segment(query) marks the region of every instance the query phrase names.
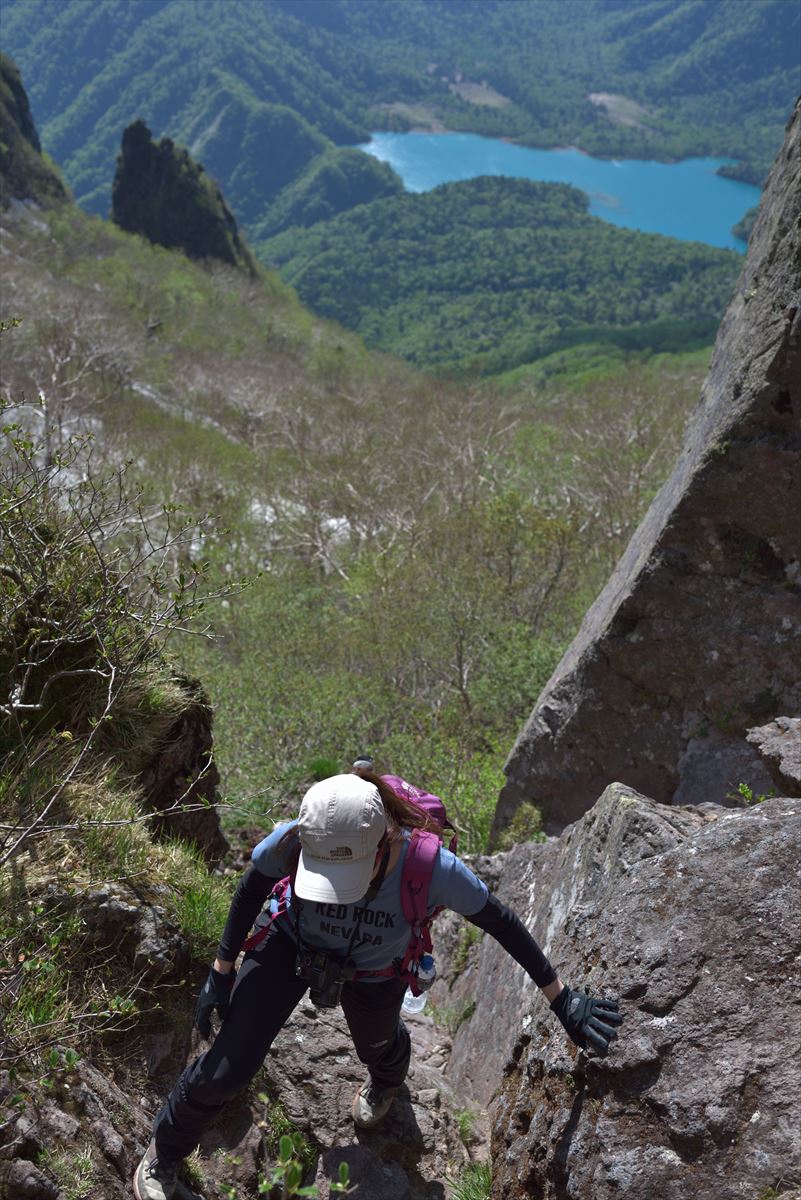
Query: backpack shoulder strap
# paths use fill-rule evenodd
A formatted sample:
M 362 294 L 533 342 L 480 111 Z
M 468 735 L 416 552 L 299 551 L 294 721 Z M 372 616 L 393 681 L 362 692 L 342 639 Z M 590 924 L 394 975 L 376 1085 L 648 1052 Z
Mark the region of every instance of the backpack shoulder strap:
M 410 939 L 404 955 L 389 967 L 376 971 L 357 972 L 356 978 L 367 975 L 380 976 L 391 976 L 405 980 L 415 995 L 419 994 L 416 979 L 415 965 L 423 953 L 430 953 L 433 949 L 430 928 L 431 918 L 441 910 L 438 906 L 432 914 L 428 913 L 428 897 L 435 861 L 441 845 L 439 837 L 432 832 L 416 828 L 412 831 L 404 862 L 401 883 L 401 899 L 403 915 L 411 928 Z
M 268 907 L 269 915 L 262 926 L 258 927 L 254 933 L 244 941 L 242 949 L 246 952 L 256 948 L 267 938 L 274 922 L 278 917 L 287 911 L 289 900 L 294 889 L 294 873 L 290 876 L 286 876 L 275 884 L 268 901 Z
M 404 916 L 413 928 L 427 921 L 428 917 L 428 893 L 436 857 L 440 848 L 440 840 L 434 833 L 416 828 L 412 832 L 411 838 L 404 863 L 401 887 L 401 897 Z

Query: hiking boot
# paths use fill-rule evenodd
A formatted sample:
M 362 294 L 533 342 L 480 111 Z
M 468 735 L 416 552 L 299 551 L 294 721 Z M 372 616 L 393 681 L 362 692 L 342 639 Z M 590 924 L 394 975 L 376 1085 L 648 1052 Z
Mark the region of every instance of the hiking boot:
M 137 1200 L 172 1200 L 177 1185 L 177 1163 L 157 1158 L 155 1143 L 152 1140 L 134 1175 L 133 1182 L 133 1190 Z
M 354 1098 L 352 1108 L 352 1116 L 357 1126 L 364 1129 L 372 1129 L 382 1122 L 388 1113 L 397 1094 L 398 1088 L 379 1088 L 369 1079 L 357 1092 Z

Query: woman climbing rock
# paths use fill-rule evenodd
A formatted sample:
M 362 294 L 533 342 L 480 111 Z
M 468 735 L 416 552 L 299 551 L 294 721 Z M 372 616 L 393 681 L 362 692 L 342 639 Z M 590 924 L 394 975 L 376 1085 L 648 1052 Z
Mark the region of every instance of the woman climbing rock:
M 358 1057 L 367 1069 L 367 1078 L 353 1099 L 352 1118 L 360 1129 L 373 1129 L 386 1117 L 409 1068 L 411 1043 L 400 1011 L 407 985 L 416 990 L 420 955 L 429 947 L 428 918 L 441 908 L 450 908 L 496 939 L 533 979 L 571 1039 L 582 1048 L 606 1054 L 622 1020 L 615 1000 L 596 1000 L 565 985 L 522 923 L 453 852 L 441 844 L 445 814 L 440 801 L 396 777 L 375 775 L 370 759 L 358 759 L 352 772 L 314 783 L 304 797 L 297 820 L 280 825 L 258 845 L 236 891 L 215 960 L 197 1002 L 196 1025 L 208 1039 L 214 1009 L 223 1021 L 212 1046 L 184 1070 L 156 1118 L 152 1141 L 134 1176 L 136 1200 L 168 1200 L 175 1193 L 178 1165 L 197 1145 L 203 1130 L 230 1097 L 245 1087 L 261 1066 L 273 1040 L 307 990 L 318 1007 L 342 1007 Z M 234 964 L 244 945 L 245 953 L 238 973 Z

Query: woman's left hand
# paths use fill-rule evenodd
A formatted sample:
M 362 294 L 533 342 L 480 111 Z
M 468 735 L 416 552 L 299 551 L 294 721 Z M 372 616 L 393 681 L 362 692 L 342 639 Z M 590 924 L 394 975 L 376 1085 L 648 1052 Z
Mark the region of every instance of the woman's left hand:
M 216 1008 L 221 1020 L 225 1019 L 229 1007 L 230 995 L 235 977 L 235 971 L 224 974 L 212 967 L 205 983 L 199 994 L 196 1005 L 195 1018 L 195 1024 L 204 1039 L 209 1039 L 211 1031 L 211 1014 Z
M 621 1025 L 623 1018 L 616 1000 L 597 999 L 565 986 L 550 1006 L 573 1042 L 584 1050 L 592 1048 L 601 1056 L 607 1055 L 611 1042 L 618 1037 L 617 1027 Z

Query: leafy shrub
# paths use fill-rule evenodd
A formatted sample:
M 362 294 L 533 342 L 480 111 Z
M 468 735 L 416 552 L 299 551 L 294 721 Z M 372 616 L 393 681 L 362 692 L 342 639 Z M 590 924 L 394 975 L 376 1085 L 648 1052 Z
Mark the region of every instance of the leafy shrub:
M 0 707 L 0 744 L 4 760 L 0 801 L 0 994 L 8 1043 L 5 1062 L 34 1061 L 50 1045 L 86 1044 L 99 1033 L 125 1028 L 140 1002 L 139 981 L 121 964 L 87 952 L 79 914 L 82 894 L 98 884 L 143 876 L 164 889 L 160 900 L 194 948 L 208 955 L 227 905 L 226 887 L 211 878 L 197 855 L 180 844 L 153 846 L 140 804 L 138 776 L 192 697 L 163 654 L 164 639 L 201 615 L 209 595 L 205 567 L 187 555 L 188 542 L 198 525 L 170 508 L 146 508 L 139 497 L 126 495 L 124 470 L 93 476 L 88 444 L 73 440 L 55 454 L 24 428 L 16 412 L 4 403 L 0 476 L 0 656 L 4 690 Z
M 519 843 L 545 841 L 546 837 L 542 830 L 543 815 L 541 809 L 528 800 L 520 804 L 511 821 L 503 830 L 497 840 L 495 850 L 506 850 Z

